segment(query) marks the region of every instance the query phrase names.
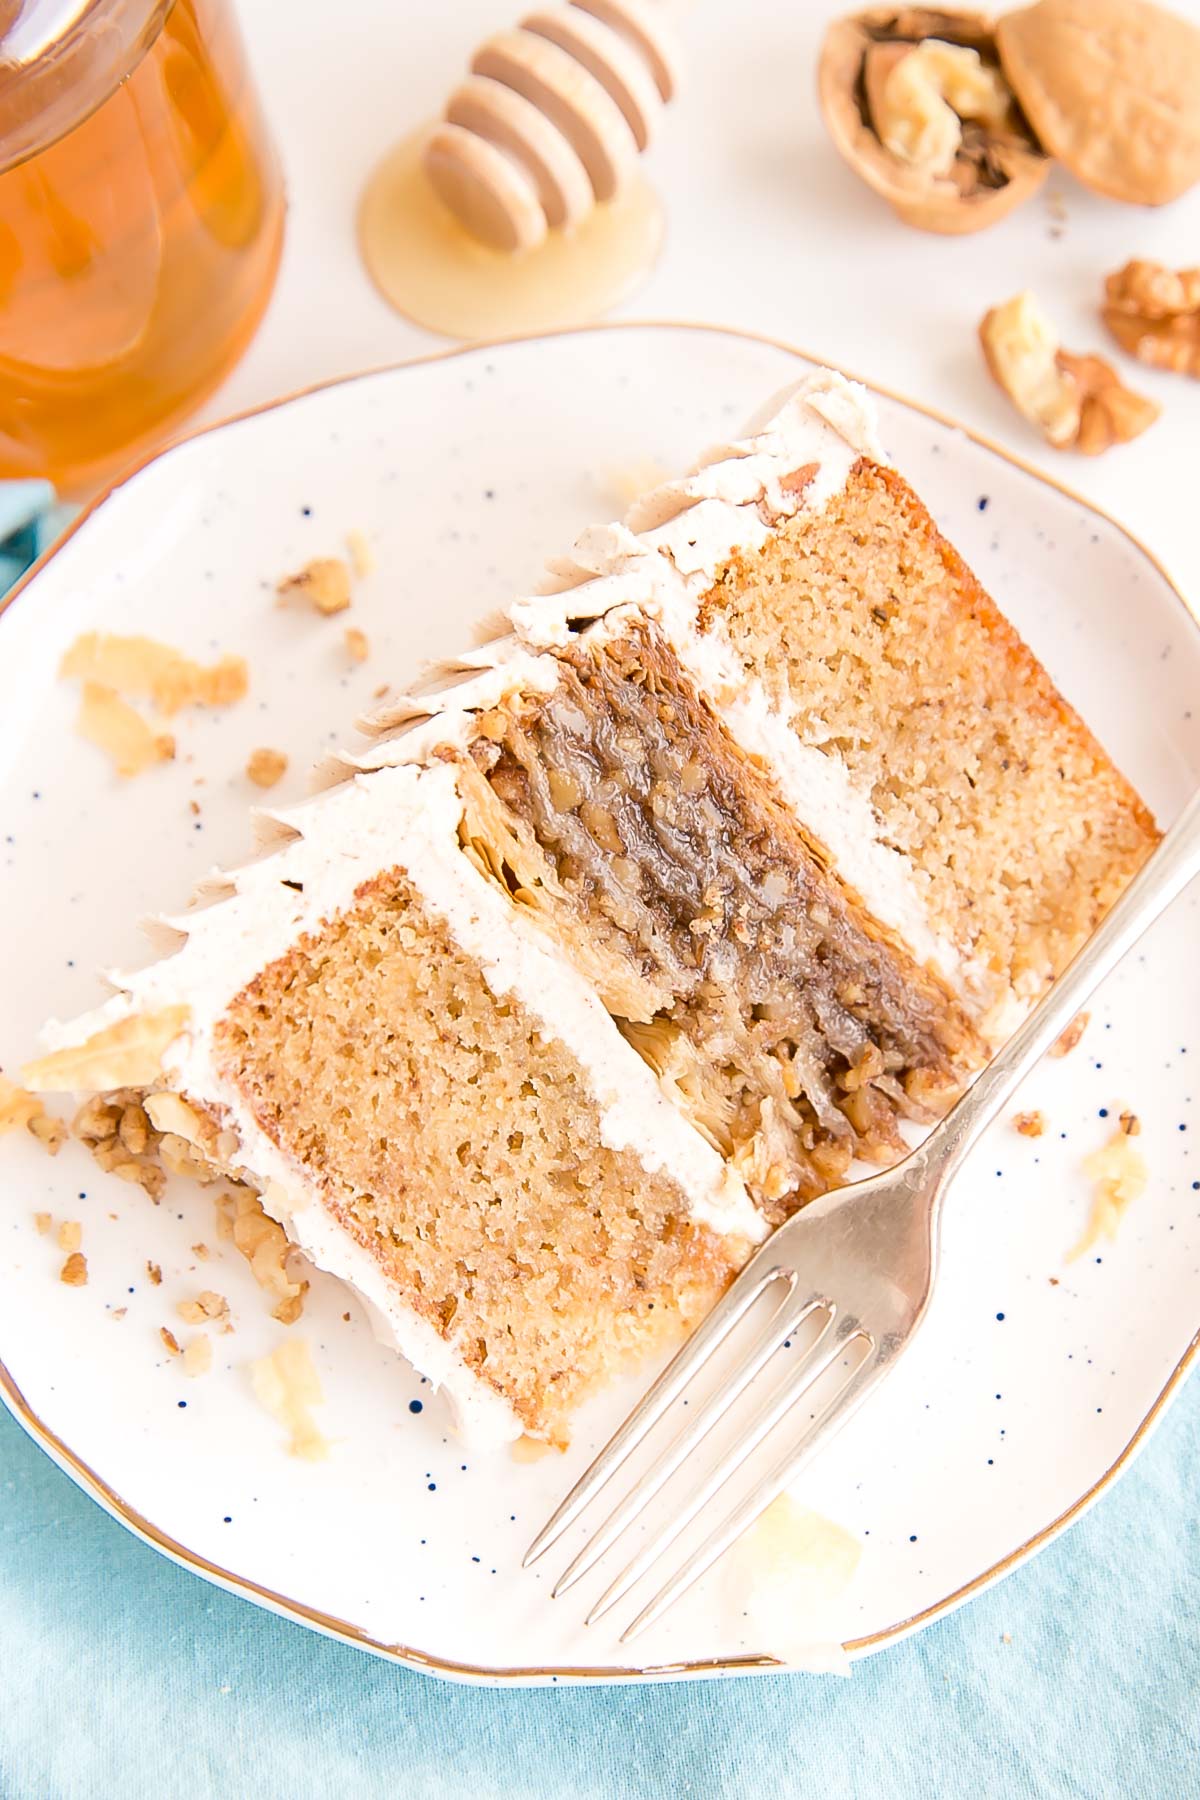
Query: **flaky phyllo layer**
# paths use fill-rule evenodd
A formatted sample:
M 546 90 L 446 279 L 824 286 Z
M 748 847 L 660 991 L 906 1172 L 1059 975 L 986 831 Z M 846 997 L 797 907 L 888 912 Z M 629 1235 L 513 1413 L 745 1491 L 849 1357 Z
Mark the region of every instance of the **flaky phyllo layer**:
M 367 748 L 337 758 L 319 798 L 268 820 L 272 853 L 211 885 L 204 905 L 168 922 L 173 953 L 126 980 L 103 1010 L 48 1034 L 53 1053 L 30 1073 L 40 1087 L 146 1087 L 208 1159 L 253 1184 L 314 1261 L 356 1286 L 393 1342 L 450 1395 L 473 1437 L 564 1436 L 567 1412 L 596 1381 L 692 1322 L 773 1222 L 843 1178 L 856 1158 L 883 1162 L 902 1152 L 901 1126 L 941 1112 L 1002 1028 L 1062 966 L 1155 840 L 1149 816 L 877 450 L 867 396 L 838 376 L 819 374 L 773 404 L 752 434 L 640 503 L 625 525 L 587 533 L 552 573 L 551 593 L 515 604 L 501 635 L 371 723 Z

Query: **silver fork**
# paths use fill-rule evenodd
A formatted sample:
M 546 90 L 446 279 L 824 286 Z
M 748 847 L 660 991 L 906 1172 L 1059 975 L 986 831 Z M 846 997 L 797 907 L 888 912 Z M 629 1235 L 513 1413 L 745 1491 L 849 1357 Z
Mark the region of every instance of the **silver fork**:
M 528 1549 L 525 1567 L 544 1554 L 582 1515 L 748 1312 L 770 1289 L 779 1289 L 778 1303 L 737 1365 L 695 1411 L 585 1544 L 553 1589 L 556 1598 L 593 1569 L 779 1352 L 807 1324 L 815 1336 L 687 1495 L 680 1507 L 618 1574 L 587 1616 L 590 1625 L 617 1604 L 654 1565 L 822 1377 L 829 1377 L 817 1408 L 767 1473 L 726 1513 L 634 1618 L 620 1638 L 624 1644 L 654 1624 L 795 1479 L 801 1469 L 859 1407 L 898 1360 L 927 1312 L 938 1264 L 941 1206 L 949 1185 L 978 1138 L 1096 987 L 1200 869 L 1200 798 L 1199 793 L 1048 994 L 927 1139 L 898 1166 L 814 1200 L 767 1240 L 556 1510 Z

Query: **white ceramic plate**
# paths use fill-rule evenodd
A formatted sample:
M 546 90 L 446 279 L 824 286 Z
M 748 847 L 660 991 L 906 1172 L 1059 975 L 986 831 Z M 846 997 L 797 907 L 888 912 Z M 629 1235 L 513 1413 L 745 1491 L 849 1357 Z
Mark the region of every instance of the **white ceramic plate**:
M 299 796 L 310 763 L 367 705 L 375 685 L 463 642 L 471 619 L 533 583 L 543 557 L 621 506 L 613 481 L 648 459 L 677 470 L 807 364 L 795 351 L 713 329 L 631 325 L 483 349 L 348 380 L 198 436 L 152 462 L 99 503 L 0 619 L 0 940 L 6 948 L 0 1055 L 11 1072 L 30 1052 L 45 1014 L 69 1015 L 100 997 L 99 967 L 139 960 L 138 915 L 178 905 L 210 865 L 242 859 L 250 843 L 245 757 L 256 744 L 284 747 L 293 768 L 272 799 Z M 84 1487 L 167 1553 L 233 1589 L 356 1642 L 449 1674 L 551 1679 L 752 1665 L 775 1647 L 714 1577 L 637 1649 L 638 1670 L 605 1627 L 582 1628 L 593 1583 L 551 1605 L 548 1574 L 520 1572 L 520 1550 L 638 1386 L 610 1394 L 586 1413 L 567 1459 L 472 1458 L 448 1437 L 441 1405 L 403 1363 L 379 1348 L 337 1284 L 316 1277 L 303 1322 L 327 1396 L 319 1418 L 334 1447 L 326 1463 L 297 1463 L 251 1394 L 245 1366 L 282 1336 L 238 1255 L 216 1241 L 210 1197 L 182 1183 L 158 1209 L 69 1145 L 54 1162 L 21 1132 L 0 1143 L 0 1376 L 13 1411 Z M 1003 1123 L 987 1137 L 948 1208 L 942 1277 L 925 1330 L 879 1400 L 854 1420 L 804 1481 L 803 1501 L 858 1535 L 866 1551 L 857 1578 L 815 1627 L 860 1653 L 934 1617 L 1047 1541 L 1119 1470 L 1181 1378 L 1195 1344 L 1200 1236 L 1199 981 L 1194 894 L 1184 897 L 1103 993 L 1080 1048 L 1035 1074 L 1021 1103 L 1045 1110 L 1048 1134 L 1031 1141 Z M 1117 525 L 950 425 L 882 396 L 883 437 L 934 513 L 1165 822 L 1200 778 L 1200 634 L 1163 572 Z M 91 626 L 155 635 L 198 655 L 240 650 L 252 666 L 252 695 L 232 710 L 181 717 L 178 760 L 124 785 L 71 729 L 78 696 L 55 676 L 62 649 Z M 1067 1265 L 1090 1205 L 1081 1163 L 1126 1103 L 1140 1113 L 1151 1181 L 1112 1245 Z M 346 531 L 363 530 L 378 560 L 348 617 L 370 634 L 370 662 L 352 666 L 342 646 L 344 623 L 275 607 L 273 580 L 314 555 L 342 553 Z M 238 1322 L 203 1379 L 186 1381 L 157 1332 L 201 1286 L 224 1292 Z M 62 1254 L 32 1226 L 35 1209 L 82 1220 L 90 1283 L 78 1290 L 55 1280 Z M 162 1265 L 161 1288 L 146 1281 L 147 1258 Z

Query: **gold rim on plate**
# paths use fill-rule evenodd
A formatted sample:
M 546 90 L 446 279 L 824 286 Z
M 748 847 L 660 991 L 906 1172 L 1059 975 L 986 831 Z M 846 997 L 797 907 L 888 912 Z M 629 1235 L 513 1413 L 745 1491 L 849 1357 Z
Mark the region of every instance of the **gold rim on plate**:
M 236 1595 L 369 1652 L 419 1670 L 449 1678 L 499 1684 L 547 1681 L 608 1682 L 750 1673 L 787 1667 L 771 1656 L 747 1656 L 640 1666 L 489 1667 L 443 1659 L 407 1645 L 385 1643 L 350 1623 L 226 1569 L 186 1547 L 142 1515 L 35 1414 L 5 1364 L 0 1359 L 0 1397 L 27 1432 L 74 1481 L 132 1533 L 176 1563 Z M 1163 563 L 1131 530 L 1058 479 L 948 415 L 772 336 L 693 321 L 622 320 L 460 345 L 318 382 L 186 433 L 138 461 L 91 500 L 59 539 L 44 552 L 0 602 L 0 617 L 96 511 L 153 462 L 192 441 L 322 391 L 393 372 L 515 345 L 602 332 L 661 330 L 708 333 L 760 344 L 861 381 L 869 390 L 949 428 L 1082 507 L 1120 533 L 1158 573 L 1194 625 L 1197 616 Z M 1039 1531 L 975 1577 L 908 1618 L 842 1645 L 850 1658 L 883 1648 L 941 1617 L 1003 1577 L 1069 1527 L 1116 1480 L 1142 1448 L 1200 1354 L 1200 1328 L 1120 1454 L 1083 1495 Z

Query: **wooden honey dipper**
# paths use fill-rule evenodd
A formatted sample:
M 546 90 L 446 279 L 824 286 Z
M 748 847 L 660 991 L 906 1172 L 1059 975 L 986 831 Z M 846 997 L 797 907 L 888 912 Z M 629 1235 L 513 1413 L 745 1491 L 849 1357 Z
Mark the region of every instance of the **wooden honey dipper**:
M 623 190 L 677 87 L 678 53 L 656 9 L 644 0 L 569 0 L 569 4 L 529 14 L 516 29 L 496 34 L 478 48 L 471 61 L 471 74 L 449 97 L 442 120 L 429 135 L 422 157 L 424 170 L 440 199 L 474 238 L 509 254 L 536 248 L 551 230 L 571 230 L 599 203 L 614 199 Z

